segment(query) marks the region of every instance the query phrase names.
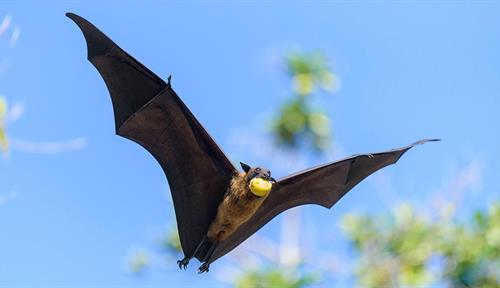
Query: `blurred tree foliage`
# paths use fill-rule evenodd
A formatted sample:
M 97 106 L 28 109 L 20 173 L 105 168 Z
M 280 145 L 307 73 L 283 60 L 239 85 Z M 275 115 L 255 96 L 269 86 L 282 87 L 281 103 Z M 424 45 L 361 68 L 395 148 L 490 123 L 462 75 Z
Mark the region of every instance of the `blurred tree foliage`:
M 290 97 L 282 105 L 272 123 L 272 130 L 279 147 L 298 148 L 301 143 L 308 142 L 314 151 L 321 152 L 327 149 L 330 142 L 331 134 L 331 125 L 330 120 L 326 113 L 320 108 L 314 108 L 312 104 L 312 98 L 317 92 L 321 90 L 328 93 L 333 93 L 338 88 L 339 82 L 337 77 L 329 70 L 327 58 L 322 53 L 316 52 L 309 53 L 292 53 L 285 57 L 285 63 L 286 71 L 291 79 L 293 89 Z
M 175 226 L 174 228 L 170 229 L 164 236 L 162 243 L 163 248 L 165 248 L 167 252 L 174 253 L 181 253 L 182 249 L 180 241 L 179 234 Z
M 319 280 L 319 276 L 312 274 L 303 274 L 299 273 L 298 269 L 293 268 L 292 270 L 273 268 L 266 269 L 251 271 L 246 271 L 241 277 L 236 280 L 235 287 L 240 288 L 246 288 L 250 287 L 257 288 L 299 288 L 308 286 L 315 283 Z
M 8 143 L 5 130 L 5 120 L 7 112 L 7 103 L 6 99 L 0 96 L 0 149 L 4 152 L 6 151 L 8 147 Z M 0 25 L 0 38 L 4 33 L 10 24 L 10 16 L 6 16 L 1 18 Z
M 5 130 L 5 120 L 7 112 L 7 103 L 5 99 L 1 97 L 0 98 L 0 149 L 4 152 L 6 152 L 8 147 L 8 142 Z
M 464 223 L 452 220 L 449 213 L 435 219 L 417 213 L 408 205 L 401 205 L 392 215 L 375 217 L 371 215 L 361 215 L 349 214 L 343 217 L 342 227 L 347 234 L 355 250 L 359 255 L 356 274 L 359 285 L 370 287 L 425 286 L 435 284 L 446 284 L 453 287 L 500 287 L 500 205 L 496 204 L 487 212 L 477 212 L 473 218 L 468 220 Z
M 151 265 L 151 261 L 150 256 L 148 252 L 142 249 L 140 249 L 133 252 L 133 255 L 129 261 L 128 265 L 130 270 L 133 274 L 137 274 L 137 275 L 145 271 L 147 267 Z

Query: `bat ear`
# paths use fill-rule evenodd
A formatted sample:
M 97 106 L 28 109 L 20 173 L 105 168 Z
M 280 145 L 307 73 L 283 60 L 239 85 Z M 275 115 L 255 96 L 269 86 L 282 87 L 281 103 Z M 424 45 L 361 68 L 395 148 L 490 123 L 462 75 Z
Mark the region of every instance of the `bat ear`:
M 240 162 L 240 164 L 242 168 L 245 173 L 249 173 L 248 172 L 251 168 L 250 166 L 242 162 Z

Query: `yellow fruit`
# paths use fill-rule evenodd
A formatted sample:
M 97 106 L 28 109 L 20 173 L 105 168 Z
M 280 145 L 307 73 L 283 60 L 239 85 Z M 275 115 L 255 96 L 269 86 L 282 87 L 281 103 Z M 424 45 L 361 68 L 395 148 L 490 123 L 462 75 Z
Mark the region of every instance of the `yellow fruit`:
M 250 182 L 249 188 L 253 194 L 260 197 L 264 196 L 268 194 L 272 187 L 272 183 L 264 179 L 260 178 L 253 178 Z

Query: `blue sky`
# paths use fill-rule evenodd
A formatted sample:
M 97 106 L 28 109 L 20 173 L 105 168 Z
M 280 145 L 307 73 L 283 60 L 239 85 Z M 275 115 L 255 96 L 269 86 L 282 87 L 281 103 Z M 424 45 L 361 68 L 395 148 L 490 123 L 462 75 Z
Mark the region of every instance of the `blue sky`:
M 432 210 L 432 200 L 443 199 L 460 204 L 460 218 L 496 199 L 500 184 L 497 174 L 499 167 L 498 101 L 500 92 L 500 31 L 499 4 L 492 2 L 468 3 L 464 1 L 431 3 L 379 1 L 333 2 L 239 2 L 219 1 L 170 2 L 108 1 L 98 2 L 30 1 L 26 3 L 7 1 L 0 4 L 0 20 L 11 14 L 11 25 L 0 37 L 0 92 L 18 112 L 7 128 L 13 149 L 0 162 L 0 219 L 0 287 L 163 287 L 171 283 L 221 285 L 211 276 L 222 274 L 228 262 L 224 260 L 214 263 L 208 276 L 195 274 L 196 263 L 187 271 L 176 271 L 174 264 L 163 270 L 154 270 L 140 278 L 126 274 L 124 259 L 131 248 L 139 246 L 153 247 L 173 215 L 165 177 L 154 159 L 138 145 L 114 135 L 111 103 L 103 81 L 86 58 L 86 46 L 80 31 L 63 13 L 70 11 L 89 19 L 123 48 L 162 78 L 173 75 L 173 87 L 233 160 L 272 167 L 276 176 L 311 165 L 356 153 L 374 152 L 407 145 L 421 138 L 436 137 L 444 141 L 415 148 L 403 157 L 399 163 L 374 175 L 358 186 L 330 210 L 314 207 L 304 208 L 302 235 L 320 245 L 309 253 L 321 253 L 325 243 L 344 260 L 346 241 L 339 234 L 338 222 L 343 213 L 355 211 L 385 212 L 401 201 L 408 201 L 423 209 Z M 342 87 L 335 95 L 322 97 L 321 104 L 331 115 L 334 125 L 335 152 L 322 158 L 306 155 L 300 165 L 285 169 L 240 141 L 243 135 L 256 135 L 255 141 L 265 141 L 265 120 L 289 94 L 291 84 L 278 62 L 291 49 L 320 50 L 329 58 L 332 69 L 341 79 Z M 276 219 L 261 233 L 273 239 L 279 238 L 280 219 Z M 16 26 L 22 32 L 14 45 L 8 45 Z M 349 282 L 340 274 L 337 284 Z

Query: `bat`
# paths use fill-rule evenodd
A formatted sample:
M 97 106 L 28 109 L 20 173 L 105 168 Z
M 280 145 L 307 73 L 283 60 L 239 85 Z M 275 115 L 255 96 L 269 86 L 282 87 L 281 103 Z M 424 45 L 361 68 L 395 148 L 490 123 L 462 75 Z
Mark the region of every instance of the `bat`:
M 88 59 L 95 67 L 103 78 L 110 93 L 114 114 L 116 134 L 136 142 L 152 154 L 162 168 L 167 178 L 173 200 L 179 235 L 184 257 L 176 263 L 184 270 L 191 259 L 196 257 L 201 263 L 198 273 L 209 272 L 209 265 L 235 248 L 281 212 L 300 205 L 315 204 L 330 208 L 358 183 L 377 170 L 397 162 L 404 153 L 414 146 L 439 139 L 425 139 L 405 147 L 378 153 L 355 155 L 342 160 L 315 167 L 275 180 L 268 169 L 250 166 L 240 162 L 242 173 L 236 168 L 172 88 L 171 77 L 165 82 L 146 67 L 124 51 L 91 23 L 77 15 L 69 13 L 65 14 L 76 23 L 82 31 L 87 44 Z

